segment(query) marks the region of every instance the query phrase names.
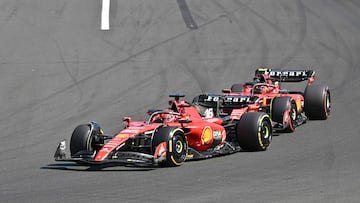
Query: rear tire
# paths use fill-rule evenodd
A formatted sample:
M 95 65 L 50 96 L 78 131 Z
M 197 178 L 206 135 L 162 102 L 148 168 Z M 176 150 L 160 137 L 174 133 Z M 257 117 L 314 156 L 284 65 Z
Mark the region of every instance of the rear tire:
M 304 95 L 305 99 L 304 104 L 304 110 L 307 117 L 312 120 L 326 120 L 330 114 L 331 106 L 331 102 L 330 91 L 327 85 L 311 85 L 306 87 Z
M 264 151 L 270 146 L 272 138 L 272 128 L 270 116 L 265 113 L 261 112 L 248 112 L 243 115 L 240 119 L 238 123 L 236 128 L 236 132 L 239 144 L 242 149 L 248 151 Z
M 91 130 L 90 126 L 86 124 L 82 124 L 82 125 L 77 126 L 74 130 L 71 137 L 70 144 L 70 150 L 71 156 L 72 156 L 79 152 L 84 150 L 91 151 L 93 150 L 91 146 L 91 142 L 92 138 L 91 134 Z
M 283 128 L 281 131 L 286 132 L 294 132 L 295 130 L 295 124 L 297 116 L 297 109 L 296 104 L 292 99 L 291 97 L 274 97 L 271 103 L 271 115 L 272 121 L 282 124 Z

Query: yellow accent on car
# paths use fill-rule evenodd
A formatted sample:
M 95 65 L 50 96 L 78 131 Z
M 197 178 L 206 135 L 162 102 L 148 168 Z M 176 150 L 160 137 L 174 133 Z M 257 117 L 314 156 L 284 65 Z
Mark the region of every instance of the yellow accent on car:
M 259 144 L 263 150 L 264 148 L 265 150 L 265 147 L 262 141 L 261 136 L 261 126 L 259 126 L 258 129 L 258 138 Z M 265 118 L 269 118 L 270 122 L 271 121 L 270 117 L 267 115 L 265 115 L 259 120 L 259 124 L 261 124 Z M 266 128 L 266 133 L 269 133 L 269 130 L 270 129 Z
M 302 111 L 301 110 L 301 100 L 300 99 L 296 100 L 297 113 L 298 112 Z
M 121 133 L 119 134 L 115 137 L 122 138 L 126 138 L 130 135 Z
M 169 140 L 169 152 L 172 152 L 172 140 Z

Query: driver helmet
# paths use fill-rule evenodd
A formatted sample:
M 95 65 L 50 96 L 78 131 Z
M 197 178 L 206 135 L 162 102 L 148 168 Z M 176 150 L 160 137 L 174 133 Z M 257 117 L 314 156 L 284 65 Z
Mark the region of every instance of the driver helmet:
M 267 92 L 269 91 L 267 90 L 269 90 L 267 86 L 263 85 L 258 85 L 254 87 L 254 93 L 257 94 L 263 94 Z

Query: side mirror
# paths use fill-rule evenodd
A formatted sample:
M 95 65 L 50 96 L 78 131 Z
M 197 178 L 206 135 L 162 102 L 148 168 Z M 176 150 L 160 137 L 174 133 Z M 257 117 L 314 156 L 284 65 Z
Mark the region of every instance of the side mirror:
M 131 122 L 131 118 L 129 117 L 124 117 L 123 120 L 124 128 L 125 128 L 129 127 Z

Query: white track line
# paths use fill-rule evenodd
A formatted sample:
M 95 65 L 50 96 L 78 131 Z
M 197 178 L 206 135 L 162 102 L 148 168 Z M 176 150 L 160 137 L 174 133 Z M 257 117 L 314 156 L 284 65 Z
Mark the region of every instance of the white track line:
M 102 0 L 102 4 L 101 21 L 101 30 L 110 30 L 110 25 L 109 21 L 110 21 L 109 17 L 110 9 L 110 0 Z

